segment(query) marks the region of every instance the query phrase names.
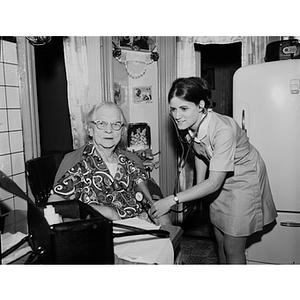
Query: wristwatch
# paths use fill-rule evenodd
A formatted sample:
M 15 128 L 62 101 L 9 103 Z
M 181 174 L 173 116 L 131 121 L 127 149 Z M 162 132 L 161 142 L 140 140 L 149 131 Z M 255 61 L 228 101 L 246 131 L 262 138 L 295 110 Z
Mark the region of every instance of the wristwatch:
M 178 203 L 179 205 L 179 199 L 177 195 L 175 194 L 173 199 L 177 205 Z

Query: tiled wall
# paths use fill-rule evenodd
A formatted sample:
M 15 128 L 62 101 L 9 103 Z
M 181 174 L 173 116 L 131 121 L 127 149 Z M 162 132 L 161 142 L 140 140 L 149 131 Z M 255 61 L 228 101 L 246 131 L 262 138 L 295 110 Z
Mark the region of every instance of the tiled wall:
M 18 68 L 17 47 L 16 43 L 12 41 L 7 41 L 0 38 L 0 169 L 17 183 L 22 190 L 26 192 L 24 156 L 23 137 L 21 117 L 21 111 L 19 95 L 19 83 Z M 0 209 L 2 213 L 14 209 L 26 209 L 27 206 L 25 201 L 7 192 L 0 188 Z

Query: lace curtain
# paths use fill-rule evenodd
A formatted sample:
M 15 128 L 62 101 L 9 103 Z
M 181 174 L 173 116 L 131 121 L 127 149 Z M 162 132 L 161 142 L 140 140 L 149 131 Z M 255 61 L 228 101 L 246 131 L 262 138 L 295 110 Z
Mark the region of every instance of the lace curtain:
M 194 45 L 196 43 L 205 45 L 208 44 L 226 44 L 240 42 L 242 43 L 242 50 L 241 65 L 243 66 L 260 63 L 264 62 L 265 50 L 267 44 L 273 41 L 279 40 L 285 38 L 278 36 L 194 36 L 192 37 L 188 36 L 183 37 L 178 37 L 177 44 L 177 49 L 178 77 L 196 76 L 196 63 Z
M 73 148 L 77 149 L 85 143 L 86 132 L 85 125 L 85 118 L 92 106 L 101 101 L 110 101 L 112 93 L 112 88 L 111 69 L 108 69 L 105 61 L 109 61 L 109 57 L 105 57 L 106 53 L 111 53 L 111 39 L 108 37 L 81 37 L 67 37 L 64 41 L 64 53 L 68 92 L 68 99 L 71 123 L 71 128 L 73 140 Z

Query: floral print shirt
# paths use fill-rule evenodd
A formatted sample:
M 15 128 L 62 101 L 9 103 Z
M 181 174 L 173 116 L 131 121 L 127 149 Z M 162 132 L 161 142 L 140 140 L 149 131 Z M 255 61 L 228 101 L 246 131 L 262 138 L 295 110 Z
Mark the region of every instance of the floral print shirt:
M 91 141 L 86 144 L 83 152 L 82 159 L 66 172 L 58 181 L 53 188 L 53 193 L 61 196 L 66 199 L 76 199 L 89 204 L 96 204 L 115 208 L 119 216 L 123 219 L 138 216 L 145 213 L 143 206 L 143 202 L 140 198 L 140 194 L 135 191 L 135 187 L 142 181 L 147 180 L 147 175 L 145 171 L 133 161 L 126 156 L 117 148 L 116 151 L 118 158 L 117 170 L 114 178 L 110 173 L 108 168 L 102 158 L 99 156 L 93 143 Z

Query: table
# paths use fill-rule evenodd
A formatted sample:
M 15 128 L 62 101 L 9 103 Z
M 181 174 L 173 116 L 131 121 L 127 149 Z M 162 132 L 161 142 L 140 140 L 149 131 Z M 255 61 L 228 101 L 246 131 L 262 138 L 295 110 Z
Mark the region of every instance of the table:
M 27 232 L 27 211 L 23 210 L 16 210 L 9 212 L 5 219 L 4 232 L 15 233 L 19 231 L 26 234 Z M 161 225 L 161 229 L 168 231 L 170 234 L 170 239 L 172 243 L 174 250 L 174 257 L 175 259 L 174 264 L 182 264 L 181 257 L 182 259 L 180 244 L 183 235 L 183 231 L 180 226 L 166 225 Z M 131 263 L 118 258 L 116 258 L 115 261 L 116 264 L 133 264 Z M 24 264 L 28 256 L 20 258 L 15 264 Z

